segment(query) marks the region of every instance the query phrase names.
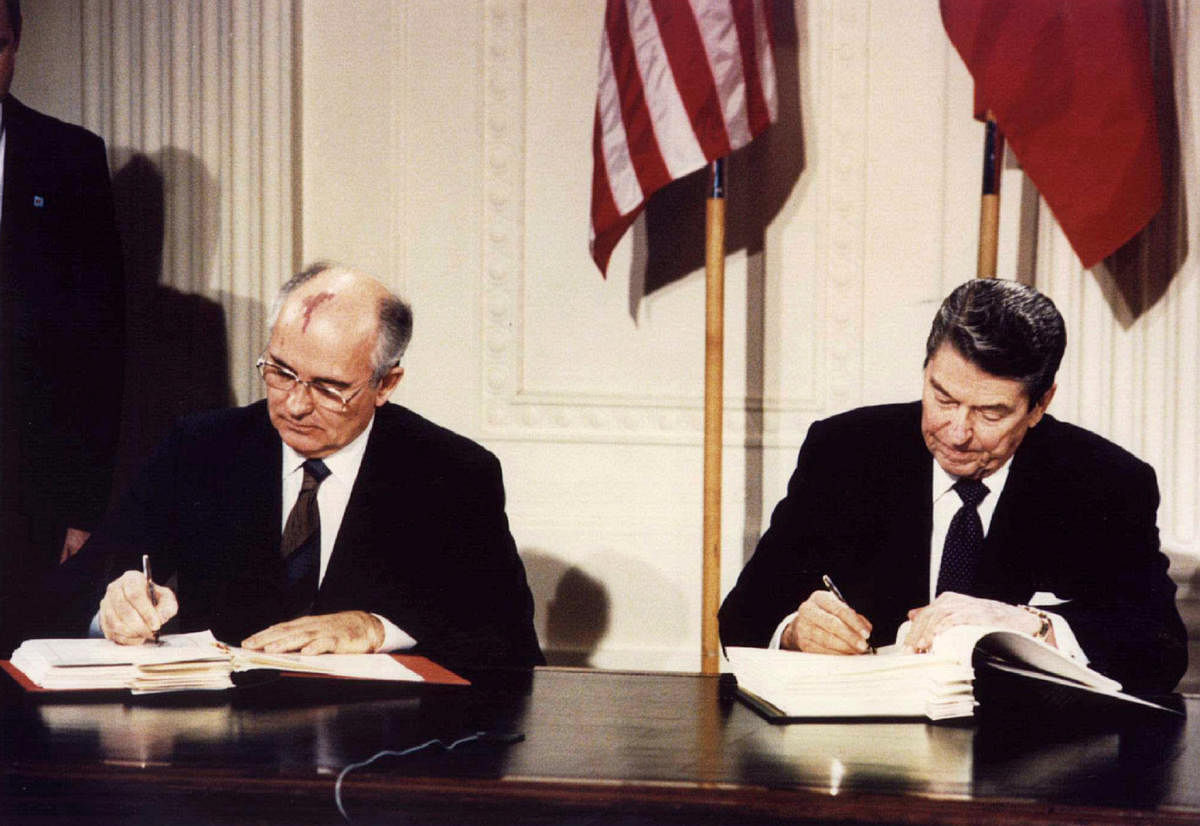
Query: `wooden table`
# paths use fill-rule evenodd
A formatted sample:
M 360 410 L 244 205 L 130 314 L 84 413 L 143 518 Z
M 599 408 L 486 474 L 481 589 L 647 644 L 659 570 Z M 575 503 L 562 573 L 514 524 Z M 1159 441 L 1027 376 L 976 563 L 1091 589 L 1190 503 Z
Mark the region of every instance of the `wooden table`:
M 541 668 L 533 672 L 473 674 L 474 687 L 383 685 L 282 677 L 209 697 L 33 699 L 2 674 L 0 823 L 342 823 L 334 804 L 334 782 L 341 768 L 383 749 L 402 749 L 436 737 L 447 741 L 478 730 L 524 733 L 525 741 L 509 746 L 468 745 L 456 750 L 385 759 L 348 775 L 342 792 L 354 823 L 719 824 L 806 822 L 921 823 L 1200 822 L 1200 698 L 1187 698 L 1188 719 L 1123 730 L 1054 730 L 1049 721 L 982 720 L 968 724 L 878 723 L 771 725 L 741 703 L 721 697 L 716 677 Z

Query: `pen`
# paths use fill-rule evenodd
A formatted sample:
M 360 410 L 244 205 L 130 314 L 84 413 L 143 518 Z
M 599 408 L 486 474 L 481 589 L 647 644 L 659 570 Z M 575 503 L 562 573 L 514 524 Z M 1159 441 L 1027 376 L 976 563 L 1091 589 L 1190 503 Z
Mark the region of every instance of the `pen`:
M 849 607 L 852 607 L 842 594 L 829 575 L 823 573 L 822 582 L 828 591 L 841 602 Z M 868 653 L 875 654 L 876 652 L 875 648 L 868 643 Z
M 142 554 L 142 565 L 143 573 L 147 583 L 147 592 L 153 606 L 157 606 L 158 600 L 155 586 L 152 577 L 150 563 L 148 554 Z M 158 634 L 156 630 L 153 635 L 153 641 L 156 643 L 160 642 Z

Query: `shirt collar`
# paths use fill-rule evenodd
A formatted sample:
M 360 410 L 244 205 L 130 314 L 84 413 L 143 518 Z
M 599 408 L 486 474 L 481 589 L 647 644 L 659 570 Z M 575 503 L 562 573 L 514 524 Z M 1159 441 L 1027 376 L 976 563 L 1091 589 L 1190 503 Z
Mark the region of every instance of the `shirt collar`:
M 945 471 L 933 456 L 930 457 L 933 465 L 932 496 L 934 503 L 950 491 L 959 478 Z M 981 480 L 990 492 L 994 501 L 1004 487 L 1011 468 L 1011 457 L 1001 467 Z
M 356 475 L 364 454 L 366 445 L 374 423 L 373 415 L 365 429 L 352 441 L 332 454 L 321 458 L 333 476 L 345 479 L 353 479 Z M 284 442 L 283 446 L 283 469 L 285 478 L 299 470 L 306 459 Z

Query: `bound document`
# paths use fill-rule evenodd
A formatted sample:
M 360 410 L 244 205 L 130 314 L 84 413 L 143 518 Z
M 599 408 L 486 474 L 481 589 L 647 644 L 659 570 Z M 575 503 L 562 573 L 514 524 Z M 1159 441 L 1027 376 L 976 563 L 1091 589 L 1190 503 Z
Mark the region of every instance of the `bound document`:
M 388 654 L 272 654 L 224 645 L 208 631 L 185 634 L 164 635 L 158 643 L 125 647 L 105 639 L 40 639 L 24 641 L 13 654 L 10 662 L 36 686 L 48 690 L 129 689 L 136 694 L 186 690 L 220 690 L 234 687 L 231 675 L 236 671 L 262 669 L 353 678 L 420 682 L 423 677 Z M 455 680 L 462 681 L 451 673 L 438 669 Z
M 934 721 L 973 716 L 980 702 L 1026 707 L 1042 702 L 1084 702 L 1090 708 L 1114 703 L 1174 714 L 1178 712 L 1122 692 L 1120 684 L 1072 659 L 1046 643 L 1014 631 L 974 626 L 957 626 L 937 636 L 929 653 L 903 653 L 899 645 L 880 648 L 878 655 L 838 656 L 756 648 L 731 647 L 725 650 L 743 699 L 773 721 L 838 718 L 926 718 Z

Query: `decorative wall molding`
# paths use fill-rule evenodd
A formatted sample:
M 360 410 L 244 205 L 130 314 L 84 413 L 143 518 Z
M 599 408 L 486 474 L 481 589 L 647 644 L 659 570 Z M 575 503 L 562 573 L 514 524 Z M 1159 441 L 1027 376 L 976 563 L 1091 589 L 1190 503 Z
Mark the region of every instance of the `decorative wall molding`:
M 828 341 L 829 409 L 837 412 L 857 406 L 862 400 L 863 355 L 861 346 L 863 326 L 864 250 L 866 214 L 867 130 L 863 127 L 868 110 L 868 74 L 863 70 L 868 64 L 867 33 L 869 29 L 868 10 L 864 3 L 837 3 L 829 16 L 830 44 L 820 53 L 825 75 L 821 78 L 819 95 L 832 125 L 828 144 L 830 158 L 825 167 L 825 183 L 829 206 L 824 222 L 829 231 L 830 240 L 825 271 Z
M 521 0 L 489 0 L 485 5 L 484 43 L 483 318 L 483 395 L 484 425 L 489 439 L 610 443 L 699 445 L 702 440 L 703 402 L 700 384 L 693 395 L 661 395 L 650 388 L 643 394 L 605 393 L 588 388 L 548 391 L 538 388 L 537 376 L 526 375 L 523 355 L 524 327 L 525 232 L 526 10 Z M 835 193 L 823 218 L 830 237 L 822 262 L 830 313 L 827 323 L 818 310 L 813 324 L 824 325 L 833 345 L 816 344 L 817 360 L 826 352 L 829 363 L 818 374 L 838 376 L 828 390 L 810 387 L 797 397 L 791 388 L 757 397 L 736 397 L 727 354 L 725 440 L 730 445 L 758 444 L 798 446 L 812 420 L 833 407 L 850 407 L 861 395 L 862 238 L 865 220 L 864 162 L 865 140 L 858 125 L 865 105 L 866 80 L 858 75 L 855 63 L 866 53 L 862 8 L 840 16 L 836 30 L 841 58 L 828 69 L 837 85 L 822 96 L 841 141 L 837 175 L 848 169 L 860 185 Z M 763 349 L 773 357 L 786 357 L 772 341 Z M 727 299 L 726 315 L 744 312 Z

